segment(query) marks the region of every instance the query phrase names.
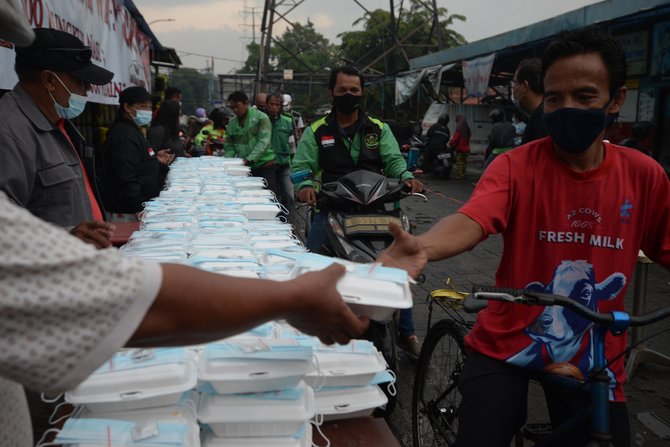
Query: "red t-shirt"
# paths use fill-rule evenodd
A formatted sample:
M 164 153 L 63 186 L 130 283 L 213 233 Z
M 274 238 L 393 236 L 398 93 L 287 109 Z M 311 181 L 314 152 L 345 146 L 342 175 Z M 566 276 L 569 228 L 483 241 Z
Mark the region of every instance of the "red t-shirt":
M 634 271 L 639 249 L 643 250 L 648 257 L 666 268 L 670 267 L 670 183 L 662 168 L 651 158 L 637 151 L 605 143 L 606 157 L 600 167 L 585 173 L 575 172 L 561 162 L 554 153 L 551 139 L 546 137 L 499 156 L 487 169 L 470 199 L 459 211 L 479 223 L 485 236 L 501 233 L 504 239 L 504 250 L 496 275 L 496 285 L 500 287 L 529 288 L 571 297 L 601 312 L 623 309 L 623 298 Z M 577 366 L 585 376 L 593 363 L 593 346 L 591 342 L 591 324 L 558 306 L 536 307 L 491 301 L 487 310 L 481 312 L 472 331 L 466 338 L 467 347 L 484 354 L 517 365 L 540 371 L 550 363 L 567 362 Z M 611 364 L 610 376 L 614 375 L 610 400 L 624 400 L 622 387 L 624 376 L 623 357 Z M 626 348 L 626 337 L 608 334 L 606 340 L 606 356 L 609 360 Z

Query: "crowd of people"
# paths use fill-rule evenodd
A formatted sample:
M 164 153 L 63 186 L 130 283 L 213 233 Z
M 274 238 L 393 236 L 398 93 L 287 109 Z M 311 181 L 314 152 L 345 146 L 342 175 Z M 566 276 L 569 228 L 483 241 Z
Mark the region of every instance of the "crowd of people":
M 290 173 L 310 171 L 323 182 L 331 182 L 355 170 L 364 169 L 402 180 L 414 194 L 424 186 L 409 170 L 390 127 L 362 108 L 365 79 L 357 69 L 347 66 L 332 69 L 328 85 L 333 110 L 305 126 L 300 115 L 291 110 L 291 97 L 277 92 L 256 96 L 253 105 L 242 90 L 229 93 L 226 108 L 197 109 L 184 128 L 181 124 L 181 91 L 170 88 L 158 107 L 145 87 L 131 86 L 120 92 L 118 111 L 103 148 L 94 151 L 70 121 L 84 110 L 91 85 L 106 85 L 114 74 L 91 62 L 92 51 L 75 35 L 49 28 L 30 30 L 24 20 L 1 16 L 0 37 L 15 42 L 17 85 L 0 99 L 0 199 L 1 245 L 0 360 L 0 445 L 27 446 L 33 443 L 23 385 L 34 392 L 60 392 L 72 388 L 122 346 L 166 346 L 208 342 L 238 333 L 270 319 L 284 318 L 297 328 L 328 343 L 345 343 L 365 332 L 369 320 L 354 315 L 335 288 L 344 268 L 335 266 L 282 283 L 227 277 L 179 265 L 154 263 L 127 258 L 109 247 L 115 221 L 138 221 L 144 203 L 159 194 L 171 163 L 178 157 L 220 154 L 242 159 L 254 176 L 262 177 L 289 214 L 296 199 L 315 207 L 319 185 L 313 177 L 293 185 Z M 670 183 L 663 169 L 649 156 L 605 141 L 605 132 L 620 111 L 626 97 L 626 60 L 618 42 L 591 27 L 558 35 L 541 59 L 522 60 L 513 76 L 513 99 L 529 118 L 508 122 L 504 108 L 492 110 L 486 169 L 469 201 L 455 214 L 443 218 L 427 232 L 416 237 L 390 224 L 395 241 L 379 260 L 417 276 L 428 262 L 448 258 L 469 250 L 490 235 L 501 233 L 506 243 L 495 281 L 501 287 L 542 287 L 548 292 L 572 294 L 582 301 L 603 300 L 602 309 L 623 310 L 623 297 L 640 248 L 659 265 L 670 268 Z M 524 421 L 529 371 L 542 370 L 550 362 L 565 362 L 587 375 L 591 359 L 589 351 L 564 349 L 553 358 L 530 350 L 528 332 L 539 323 L 540 312 L 498 301 L 482 312 L 466 341 L 469 352 L 459 386 L 462 395 L 457 446 L 506 446 Z M 455 152 L 457 177 L 464 177 L 472 132 L 463 114 L 456 116 L 453 136 L 449 129 L 449 115 L 443 115 L 429 132 L 431 156 L 446 146 Z M 623 359 L 611 363 L 610 415 L 614 446 L 629 446 L 628 418 L 623 389 Z M 552 422 L 564 420 L 578 407 L 587 404 L 577 396 L 547 392 Z M 417 358 L 422 345 L 415 333 L 411 310 L 400 312 L 399 345 Z M 317 253 L 324 244 L 325 208 L 317 211 L 305 245 Z M 607 356 L 624 348 L 625 338 L 607 336 Z M 577 430 L 565 445 L 583 445 L 586 434 Z M 637 126 L 633 148 L 649 133 L 649 126 Z M 583 233 L 565 231 L 578 213 Z M 606 236 L 621 242 L 611 246 L 589 236 Z M 621 213 L 623 199 L 634 208 L 626 217 Z
M 0 210 L 2 258 L 0 262 L 0 338 L 0 398 L 0 446 L 28 447 L 35 444 L 31 425 L 43 429 L 52 407 L 45 414 L 39 393 L 59 393 L 74 388 L 122 346 L 171 346 L 214 341 L 249 329 L 267 320 L 284 319 L 303 332 L 317 336 L 325 343 L 345 343 L 364 334 L 369 320 L 354 315 L 335 288 L 345 269 L 339 265 L 282 283 L 228 277 L 181 265 L 152 263 L 122 256 L 117 250 L 108 249 L 114 226 L 104 218 L 133 219 L 141 209 L 141 202 L 159 192 L 162 168 L 174 160 L 173 147 L 155 151 L 140 129 L 152 121 L 152 98 L 143 87 L 129 87 L 120 93 L 118 113 L 104 150 L 99 195 L 94 152 L 70 121 L 83 111 L 91 84 L 107 84 L 114 74 L 91 62 L 91 49 L 70 33 L 46 28 L 31 30 L 21 13 L 0 16 L 0 37 L 16 43 L 18 85 L 0 99 L 0 109 L 6 118 L 0 124 Z M 156 141 L 171 141 L 174 132 L 169 103 L 156 127 Z

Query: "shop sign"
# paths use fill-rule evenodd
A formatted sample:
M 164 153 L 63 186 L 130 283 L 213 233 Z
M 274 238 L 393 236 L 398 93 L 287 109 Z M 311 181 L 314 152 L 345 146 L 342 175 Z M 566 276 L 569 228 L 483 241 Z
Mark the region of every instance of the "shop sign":
M 615 36 L 616 40 L 621 44 L 625 52 L 626 58 L 628 65 L 628 76 L 641 76 L 647 73 L 648 47 L 648 30 L 637 32 Z
M 670 22 L 655 24 L 654 30 L 653 47 L 653 51 L 651 69 L 651 76 L 663 79 L 670 79 Z

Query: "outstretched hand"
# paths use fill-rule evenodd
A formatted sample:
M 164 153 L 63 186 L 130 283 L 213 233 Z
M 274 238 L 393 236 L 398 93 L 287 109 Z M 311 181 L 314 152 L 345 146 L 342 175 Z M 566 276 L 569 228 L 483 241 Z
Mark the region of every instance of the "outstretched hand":
M 340 344 L 346 344 L 353 338 L 360 338 L 369 325 L 369 319 L 365 317 L 357 317 L 345 303 L 336 288 L 337 283 L 345 273 L 345 268 L 337 263 L 323 270 L 304 274 L 293 280 L 296 293 L 296 308 L 286 316 L 286 320 L 294 327 L 307 334 L 317 336 L 324 344 L 332 344 L 336 342 Z
M 111 247 L 111 238 L 116 227 L 112 224 L 102 221 L 85 221 L 70 231 L 71 234 L 85 242 L 93 245 L 100 249 Z
M 397 223 L 391 222 L 389 225 L 389 231 L 394 238 L 394 242 L 379 256 L 378 261 L 385 266 L 399 268 L 407 271 L 411 278 L 415 278 L 420 274 L 428 261 L 428 257 L 420 241 L 414 236 L 403 230 Z

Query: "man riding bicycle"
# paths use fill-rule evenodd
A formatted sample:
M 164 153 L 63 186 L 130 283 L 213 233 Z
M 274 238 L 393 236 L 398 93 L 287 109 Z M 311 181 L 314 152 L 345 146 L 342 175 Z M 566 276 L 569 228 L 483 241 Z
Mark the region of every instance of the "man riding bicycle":
M 447 258 L 469 250 L 491 234 L 503 234 L 504 250 L 496 275 L 497 287 L 528 288 L 566 296 L 601 312 L 622 310 L 625 290 L 632 277 L 639 249 L 660 265 L 670 268 L 670 182 L 658 163 L 638 152 L 604 142 L 606 129 L 618 115 L 626 97 L 626 64 L 624 51 L 616 40 L 600 32 L 595 26 L 562 33 L 548 46 L 542 60 L 544 88 L 544 120 L 550 136 L 527 144 L 497 157 L 484 173 L 469 201 L 455 214 L 444 218 L 426 233 L 415 238 L 392 225 L 395 242 L 379 259 L 385 264 L 403 267 L 416 276 L 427 262 Z M 561 368 L 578 377 L 587 377 L 593 361 L 591 326 L 569 311 L 495 301 L 482 312 L 465 342 L 469 352 L 458 384 L 463 400 L 458 412 L 459 430 L 455 446 L 509 446 L 512 438 L 525 421 L 529 372 Z M 628 417 L 622 386 L 626 377 L 621 356 L 608 366 L 611 431 L 615 447 L 630 445 Z M 570 418 L 577 409 L 588 405 L 588 398 L 545 389 L 550 415 L 555 426 Z M 606 335 L 606 356 L 609 361 L 625 349 L 626 336 Z M 577 430 L 562 445 L 583 446 L 589 434 Z

